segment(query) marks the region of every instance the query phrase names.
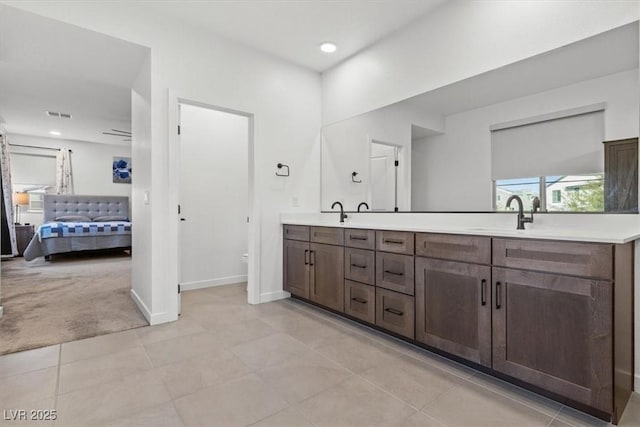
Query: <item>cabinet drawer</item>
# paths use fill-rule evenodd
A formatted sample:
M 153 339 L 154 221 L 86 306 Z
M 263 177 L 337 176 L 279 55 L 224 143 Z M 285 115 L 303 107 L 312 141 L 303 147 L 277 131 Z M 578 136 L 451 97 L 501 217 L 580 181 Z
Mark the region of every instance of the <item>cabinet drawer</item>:
M 345 278 L 359 282 L 365 283 L 371 285 L 375 285 L 375 252 L 368 250 L 348 248 L 345 248 Z
M 402 255 L 376 252 L 376 286 L 411 295 L 414 295 L 414 257 L 410 255 Z
M 606 279 L 613 279 L 613 246 L 609 244 L 539 241 L 512 239 L 493 239 L 493 265 L 526 270 L 531 270 L 570 275 Z
M 409 232 L 389 231 L 376 231 L 376 249 L 382 251 L 414 255 L 414 233 Z
M 340 245 L 340 246 L 344 244 L 344 229 L 340 228 L 328 227 L 311 227 L 311 242 L 317 243 L 321 243 L 335 245 Z
M 358 283 L 346 279 L 344 285 L 345 289 L 344 293 L 345 299 L 344 303 L 345 313 L 361 320 L 374 324 L 375 322 L 375 287 Z
M 349 247 L 365 249 L 369 249 L 371 250 L 375 249 L 375 230 L 345 229 L 345 246 Z
M 376 298 L 376 305 L 375 309 L 376 313 L 375 319 L 377 325 L 383 328 L 414 340 L 415 333 L 414 318 L 415 318 L 414 307 L 414 297 L 383 289 L 375 288 Z
M 284 225 L 284 237 L 285 239 L 305 241 L 309 241 L 310 229 L 308 226 L 292 225 Z
M 415 246 L 416 255 L 428 257 L 481 264 L 491 264 L 491 238 L 487 237 L 482 237 L 458 235 L 417 233 L 416 235 Z

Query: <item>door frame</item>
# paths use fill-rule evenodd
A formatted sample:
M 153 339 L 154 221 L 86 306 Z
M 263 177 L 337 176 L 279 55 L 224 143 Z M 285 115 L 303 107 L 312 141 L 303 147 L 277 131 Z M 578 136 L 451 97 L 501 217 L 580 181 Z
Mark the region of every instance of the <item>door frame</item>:
M 249 213 L 248 252 L 249 256 L 248 265 L 248 275 L 247 298 L 249 304 L 260 304 L 260 290 L 259 275 L 261 258 L 260 235 L 260 203 L 255 190 L 256 186 L 255 177 L 256 152 L 254 141 L 254 114 L 252 113 L 220 106 L 206 100 L 198 100 L 194 97 L 185 96 L 169 88 L 168 93 L 169 179 L 169 187 L 168 191 L 170 219 L 168 223 L 169 249 L 176 264 L 170 266 L 169 294 L 170 310 L 174 313 L 176 318 L 179 311 L 179 301 L 177 289 L 179 283 L 180 255 L 180 239 L 179 216 L 177 208 L 180 195 L 180 139 L 178 133 L 178 127 L 180 123 L 179 112 L 179 104 L 185 104 L 243 116 L 248 118 L 248 200 Z
M 369 183 L 367 187 L 367 195 L 368 203 L 372 204 L 372 184 L 373 180 L 371 163 L 372 153 L 372 144 L 374 143 L 395 148 L 396 161 L 400 161 L 400 160 L 404 153 L 404 147 L 401 145 L 381 140 L 374 137 L 368 136 L 367 139 L 367 166 L 369 179 Z M 401 170 L 404 159 L 396 169 L 395 184 L 395 207 L 398 208 L 401 203 L 399 192 L 399 181 L 401 178 Z

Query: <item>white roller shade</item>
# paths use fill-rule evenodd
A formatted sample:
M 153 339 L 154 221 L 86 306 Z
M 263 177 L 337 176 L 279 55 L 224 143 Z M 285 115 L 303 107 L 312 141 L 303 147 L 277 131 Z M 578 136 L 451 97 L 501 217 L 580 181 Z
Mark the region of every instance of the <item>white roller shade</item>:
M 15 184 L 24 185 L 24 184 L 35 185 L 46 185 L 55 186 L 56 180 L 56 160 L 55 156 L 36 155 L 20 153 L 11 153 L 11 165 L 12 179 Z
M 566 117 L 554 118 L 527 124 L 518 124 L 514 127 L 501 127 L 492 131 L 492 176 L 493 180 L 556 175 L 576 175 L 602 172 L 604 168 L 603 150 L 604 130 L 604 111 L 600 110 Z

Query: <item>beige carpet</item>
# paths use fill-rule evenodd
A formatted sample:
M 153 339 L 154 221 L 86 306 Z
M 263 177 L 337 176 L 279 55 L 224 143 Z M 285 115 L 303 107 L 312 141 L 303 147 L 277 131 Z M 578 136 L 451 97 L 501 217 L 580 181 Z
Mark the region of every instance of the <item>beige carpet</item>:
M 83 254 L 53 257 L 48 263 L 42 258 L 27 263 L 23 258 L 4 259 L 1 264 L 1 304 L 5 313 L 0 320 L 0 355 L 105 334 L 148 325 L 130 296 L 131 282 L 131 258 L 124 251 L 99 254 Z

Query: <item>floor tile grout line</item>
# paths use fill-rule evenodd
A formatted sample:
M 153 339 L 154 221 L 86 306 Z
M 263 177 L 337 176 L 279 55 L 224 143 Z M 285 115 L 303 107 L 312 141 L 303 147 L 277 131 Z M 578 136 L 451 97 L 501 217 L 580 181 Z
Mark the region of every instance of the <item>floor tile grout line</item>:
M 57 373 L 56 378 L 56 383 L 54 397 L 54 409 L 56 412 L 56 418 L 53 422 L 53 426 L 55 427 L 57 423 L 58 415 L 59 417 L 58 410 L 58 401 L 60 385 L 62 360 L 62 344 L 59 344 L 58 355 Z
M 551 418 L 550 422 L 554 421 L 554 416 L 548 414 L 522 400 L 510 396 L 505 393 L 496 391 L 470 380 L 481 372 L 474 369 L 474 373 L 469 377 L 464 378 L 454 373 L 447 370 L 444 370 L 434 365 L 430 364 L 434 368 L 449 373 L 478 386 L 507 398 L 512 401 L 523 405 L 543 415 Z M 415 408 L 414 406 L 409 404 L 397 396 L 386 390 L 382 388 L 376 384 L 363 377 L 360 374 L 354 373 L 357 376 L 378 388 L 388 394 L 399 400 L 413 408 Z M 389 346 L 386 347 L 390 349 L 399 353 L 410 357 L 421 362 L 430 363 L 421 359 L 412 355 L 402 352 L 400 352 L 393 348 Z M 447 394 L 453 390 L 459 388 L 459 385 L 450 388 L 444 392 L 440 395 L 434 401 Z M 363 333 L 359 334 L 366 337 L 368 336 Z M 422 412 L 422 409 L 418 409 L 416 410 Z M 339 325 L 338 321 L 334 323 Z M 558 410 L 557 414 L 561 410 Z M 313 350 L 317 352 L 314 348 Z

